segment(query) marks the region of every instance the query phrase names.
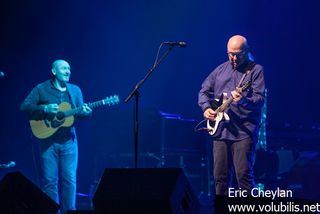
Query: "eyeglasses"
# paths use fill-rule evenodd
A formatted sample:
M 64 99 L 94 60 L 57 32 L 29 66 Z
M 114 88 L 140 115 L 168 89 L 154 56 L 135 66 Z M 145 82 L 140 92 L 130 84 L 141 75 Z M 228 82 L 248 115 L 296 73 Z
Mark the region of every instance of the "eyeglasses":
M 228 56 L 231 57 L 235 57 L 236 55 L 237 58 L 243 56 L 245 52 L 243 51 L 241 51 L 237 53 L 231 52 L 227 52 Z

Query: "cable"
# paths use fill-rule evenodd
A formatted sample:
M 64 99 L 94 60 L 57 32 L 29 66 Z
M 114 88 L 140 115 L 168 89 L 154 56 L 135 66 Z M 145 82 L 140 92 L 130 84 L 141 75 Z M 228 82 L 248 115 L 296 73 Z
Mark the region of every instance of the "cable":
M 208 128 L 204 127 L 199 128 L 200 124 L 201 126 L 203 122 L 207 122 L 207 119 L 204 119 L 198 123 L 195 127 L 194 130 L 195 132 L 200 131 L 208 131 Z

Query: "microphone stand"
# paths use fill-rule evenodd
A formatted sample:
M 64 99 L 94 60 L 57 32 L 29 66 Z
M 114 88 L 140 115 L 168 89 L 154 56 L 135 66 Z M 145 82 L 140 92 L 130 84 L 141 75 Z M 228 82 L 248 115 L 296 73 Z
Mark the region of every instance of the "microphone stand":
M 138 103 L 140 94 L 138 90 L 143 84 L 146 80 L 160 63 L 162 61 L 167 57 L 169 53 L 173 48 L 174 47 L 173 45 L 169 45 L 169 47 L 158 60 L 156 58 L 156 61 L 153 66 L 148 72 L 144 78 L 140 81 L 137 84 L 132 91 L 125 100 L 125 103 L 127 103 L 134 95 L 135 99 L 134 119 L 134 164 L 135 168 L 138 168 L 138 122 L 138 107 L 139 107 Z M 161 43 L 159 49 L 158 53 L 159 52 L 161 48 L 164 43 Z

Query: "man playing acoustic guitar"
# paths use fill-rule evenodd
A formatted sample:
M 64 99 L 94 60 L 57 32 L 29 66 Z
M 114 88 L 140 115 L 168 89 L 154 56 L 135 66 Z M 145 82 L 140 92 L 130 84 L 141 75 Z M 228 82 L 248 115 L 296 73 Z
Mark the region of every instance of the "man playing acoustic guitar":
M 239 35 L 235 35 L 229 39 L 227 46 L 227 52 L 229 60 L 218 66 L 204 81 L 198 97 L 198 103 L 203 111 L 203 115 L 208 121 L 208 125 L 211 121 L 216 124 L 220 122 L 229 121 L 221 126 L 217 130 L 213 130 L 209 125 L 209 132 L 215 133 L 214 138 L 213 152 L 214 168 L 214 175 L 216 195 L 227 195 L 230 184 L 233 168 L 235 173 L 238 185 L 238 188 L 250 192 L 255 186 L 253 171 L 253 161 L 262 107 L 264 102 L 264 93 L 265 87 L 263 67 L 255 63 L 250 55 L 249 48 L 246 38 Z M 224 93 L 227 97 L 227 105 L 223 104 L 216 109 L 212 104 L 214 99 L 221 98 Z
M 75 118 L 90 115 L 92 111 L 90 107 L 84 103 L 82 93 L 79 87 L 73 84 L 68 83 L 71 74 L 69 63 L 61 59 L 53 62 L 52 69 L 53 78 L 37 85 L 25 99 L 21 106 L 21 110 L 27 113 L 30 120 L 39 121 L 45 121 L 44 127 L 48 126 L 48 130 L 54 130 L 51 135 L 45 137 L 41 137 L 40 147 L 42 176 L 42 190 L 61 206 L 61 213 L 65 213 L 69 210 L 75 210 L 76 194 L 76 172 L 78 160 L 78 152 L 77 139 L 75 129 L 72 122 L 69 126 L 60 127 L 58 130 L 60 123 L 66 122 L 63 117 L 57 117 L 57 113 L 60 111 L 59 104 L 69 103 L 73 109 L 77 107 L 80 109 L 74 114 Z M 55 117 L 56 125 L 52 122 Z

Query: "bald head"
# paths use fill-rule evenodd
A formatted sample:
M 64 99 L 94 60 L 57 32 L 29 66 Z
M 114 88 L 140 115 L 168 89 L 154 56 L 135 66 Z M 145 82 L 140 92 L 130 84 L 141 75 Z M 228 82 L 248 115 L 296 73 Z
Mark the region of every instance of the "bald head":
M 246 38 L 240 35 L 235 35 L 230 38 L 227 45 L 227 48 L 229 60 L 233 67 L 234 68 L 236 69 L 247 61 L 249 60 L 248 53 L 249 55 L 249 47 Z
M 60 59 L 56 60 L 52 63 L 52 71 L 51 69 L 53 76 L 54 74 L 55 79 L 61 83 L 64 83 L 69 81 L 70 75 L 71 74 L 70 67 L 69 63 L 67 61 Z
M 229 50 L 247 51 L 248 49 L 247 39 L 244 37 L 240 35 L 234 35 L 236 36 L 232 36 L 229 40 L 227 46 L 229 52 Z M 232 52 L 234 51 L 230 51 Z
M 60 59 L 56 60 L 52 63 L 52 69 L 56 69 L 59 65 L 64 64 L 68 64 L 68 62 L 64 60 Z

